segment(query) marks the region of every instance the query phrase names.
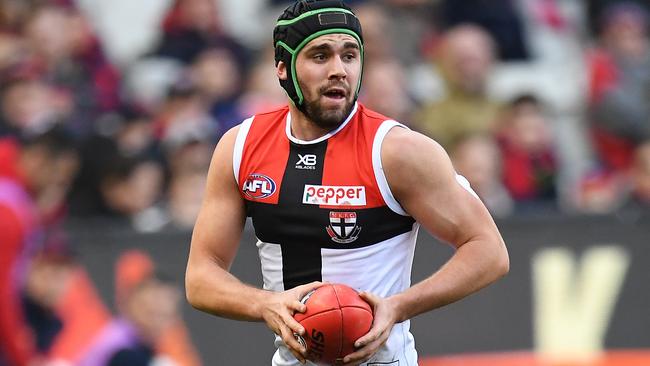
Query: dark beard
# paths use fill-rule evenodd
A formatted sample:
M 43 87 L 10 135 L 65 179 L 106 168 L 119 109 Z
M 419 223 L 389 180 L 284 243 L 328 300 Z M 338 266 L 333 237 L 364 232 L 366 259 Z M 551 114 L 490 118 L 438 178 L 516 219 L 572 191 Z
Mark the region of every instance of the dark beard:
M 303 108 L 300 109 L 305 115 L 308 118 L 317 126 L 322 129 L 328 131 L 333 130 L 340 126 L 349 115 L 354 105 L 353 100 L 346 100 L 346 103 L 343 109 L 335 110 L 323 110 L 319 101 L 322 94 L 323 93 L 319 91 L 318 97 L 314 100 L 310 101 L 305 98 L 303 102 Z

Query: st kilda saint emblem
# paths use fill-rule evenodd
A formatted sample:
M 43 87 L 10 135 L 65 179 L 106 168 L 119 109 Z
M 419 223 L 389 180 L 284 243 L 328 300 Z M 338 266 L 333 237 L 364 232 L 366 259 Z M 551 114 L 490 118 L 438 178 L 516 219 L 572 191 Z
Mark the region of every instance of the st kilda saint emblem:
M 326 231 L 334 242 L 344 244 L 351 243 L 357 239 L 361 230 L 361 227 L 357 225 L 357 216 L 356 212 L 340 212 L 330 211 L 329 216 L 330 225 L 326 227 Z

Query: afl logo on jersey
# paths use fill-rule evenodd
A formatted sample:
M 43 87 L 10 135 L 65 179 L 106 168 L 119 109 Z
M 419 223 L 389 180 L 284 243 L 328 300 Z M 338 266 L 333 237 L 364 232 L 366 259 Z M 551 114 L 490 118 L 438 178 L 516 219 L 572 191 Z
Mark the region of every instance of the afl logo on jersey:
M 342 212 L 330 211 L 329 216 L 330 225 L 326 227 L 326 231 L 334 242 L 344 244 L 351 243 L 357 239 L 361 230 L 361 227 L 357 225 L 357 216 L 356 212 Z
M 262 174 L 254 173 L 249 175 L 243 185 L 242 192 L 248 197 L 254 199 L 262 199 L 270 196 L 274 194 L 276 190 L 276 185 L 274 181 L 269 177 Z

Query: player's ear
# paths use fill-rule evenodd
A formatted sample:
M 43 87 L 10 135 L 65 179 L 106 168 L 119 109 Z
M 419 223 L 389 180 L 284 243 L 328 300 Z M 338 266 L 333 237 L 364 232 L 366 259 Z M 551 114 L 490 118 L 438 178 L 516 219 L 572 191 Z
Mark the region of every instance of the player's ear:
M 279 61 L 276 66 L 276 73 L 279 79 L 282 80 L 287 80 L 288 75 L 287 74 L 288 71 L 286 65 L 283 61 Z

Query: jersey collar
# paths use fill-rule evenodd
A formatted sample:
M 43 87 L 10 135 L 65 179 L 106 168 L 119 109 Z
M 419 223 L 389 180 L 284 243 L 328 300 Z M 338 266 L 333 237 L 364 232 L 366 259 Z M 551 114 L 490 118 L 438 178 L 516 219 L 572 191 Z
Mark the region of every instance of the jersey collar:
M 358 108 L 358 104 L 356 101 L 349 115 L 340 126 L 324 135 L 316 139 L 307 141 L 298 139 L 292 135 L 291 130 L 291 113 L 289 112 L 287 113 L 286 122 L 286 134 L 289 140 L 294 143 L 302 145 L 315 144 L 323 141 L 331 137 L 336 134 L 340 131 L 351 121 L 353 116 L 356 114 Z

